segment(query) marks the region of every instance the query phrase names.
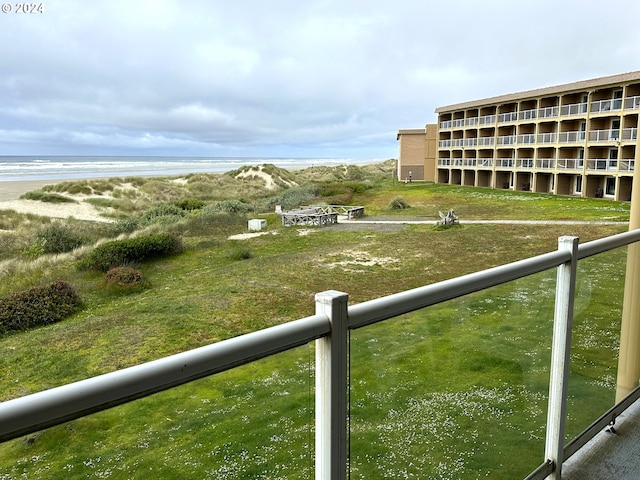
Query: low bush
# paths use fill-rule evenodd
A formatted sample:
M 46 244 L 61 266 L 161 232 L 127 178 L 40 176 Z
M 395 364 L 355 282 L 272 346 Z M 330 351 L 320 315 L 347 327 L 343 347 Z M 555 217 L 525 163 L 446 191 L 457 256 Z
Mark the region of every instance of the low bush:
M 130 267 L 116 267 L 107 271 L 105 278 L 106 285 L 108 290 L 117 293 L 132 293 L 144 290 L 148 285 L 148 284 L 141 271 Z
M 24 194 L 19 197 L 22 199 L 35 200 L 44 202 L 55 203 L 77 203 L 74 199 L 55 193 L 46 193 L 42 191 L 32 191 Z
M 175 202 L 175 205 L 182 210 L 187 211 L 191 211 L 198 210 L 205 206 L 204 202 L 200 200 L 192 198 L 188 198 Z
M 181 253 L 184 249 L 181 239 L 175 235 L 166 233 L 157 234 L 145 236 L 129 239 L 112 241 L 98 246 L 80 263 L 80 267 L 86 269 L 94 269 L 105 272 L 113 268 L 141 262 L 160 257 Z
M 241 260 L 245 260 L 249 259 L 253 257 L 253 253 L 251 251 L 248 247 L 238 247 L 229 252 L 228 258 L 239 261 Z
M 179 220 L 187 214 L 183 209 L 172 203 L 164 203 L 153 207 L 145 212 L 140 219 L 140 224 L 144 226 L 155 224 L 169 224 Z
M 81 299 L 73 287 L 63 279 L 50 284 L 39 286 L 28 290 L 12 293 L 0 299 L 0 332 L 4 333 L 12 331 L 28 330 L 35 327 L 59 322 L 79 310 L 81 306 Z
M 388 209 L 391 210 L 400 210 L 405 209 L 410 207 L 408 203 L 401 197 L 395 197 L 388 205 Z
M 82 245 L 85 241 L 82 235 L 78 234 L 68 227 L 57 223 L 53 223 L 36 234 L 36 244 L 43 246 L 44 253 L 61 253 L 70 251 Z
M 201 211 L 201 215 L 206 217 L 207 216 L 223 213 L 234 214 L 240 214 L 252 212 L 254 209 L 252 205 L 238 200 L 225 200 L 210 204 L 205 206 Z

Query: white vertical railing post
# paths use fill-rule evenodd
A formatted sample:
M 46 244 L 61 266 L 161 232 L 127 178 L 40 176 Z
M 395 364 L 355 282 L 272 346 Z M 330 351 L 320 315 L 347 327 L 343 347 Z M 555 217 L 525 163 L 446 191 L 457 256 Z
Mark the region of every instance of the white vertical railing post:
M 348 294 L 336 291 L 325 291 L 316 295 L 316 314 L 325 314 L 331 322 L 331 334 L 316 341 L 316 391 L 315 476 L 316 480 L 345 480 L 347 472 L 347 434 L 348 342 Z
M 558 239 L 558 250 L 570 250 L 572 259 L 558 267 L 557 278 L 550 378 L 545 454 L 546 458 L 554 462 L 555 467 L 554 471 L 548 478 L 554 480 L 560 480 L 562 467 L 566 416 L 567 394 L 569 375 L 573 315 L 576 279 L 578 242 L 578 237 L 563 236 Z

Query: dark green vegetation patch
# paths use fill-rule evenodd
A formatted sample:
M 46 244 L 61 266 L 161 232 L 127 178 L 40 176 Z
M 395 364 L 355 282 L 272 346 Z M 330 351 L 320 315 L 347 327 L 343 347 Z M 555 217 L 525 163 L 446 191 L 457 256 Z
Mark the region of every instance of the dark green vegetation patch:
M 177 235 L 166 233 L 152 235 L 123 240 L 110 241 L 95 248 L 88 257 L 81 262 L 81 267 L 88 269 L 93 269 L 105 272 L 115 267 L 137 263 L 160 257 L 181 253 L 184 249 L 182 241 Z
M 35 287 L 28 290 L 11 293 L 0 299 L 0 332 L 5 333 L 12 331 L 27 330 L 39 326 L 46 325 L 58 322 L 75 313 L 81 307 L 81 301 L 75 289 L 63 279 L 49 284 Z

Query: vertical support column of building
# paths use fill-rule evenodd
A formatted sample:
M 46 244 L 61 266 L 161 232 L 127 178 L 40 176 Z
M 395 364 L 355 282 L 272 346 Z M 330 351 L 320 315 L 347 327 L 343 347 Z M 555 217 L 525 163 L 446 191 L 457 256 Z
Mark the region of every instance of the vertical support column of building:
M 621 329 L 617 379 L 616 402 L 620 401 L 636 387 L 640 378 L 640 246 L 637 242 L 628 246 Z M 640 165 L 640 145 L 637 140 L 636 146 L 632 187 L 631 206 L 629 230 L 634 230 L 640 228 L 640 173 L 638 169 Z
M 553 480 L 560 480 L 563 460 L 564 438 L 566 417 L 567 392 L 569 376 L 571 343 L 576 277 L 578 237 L 563 236 L 559 238 L 559 250 L 567 250 L 572 253 L 570 261 L 558 267 L 557 278 L 551 363 L 548 412 L 545 451 L 545 458 L 553 461 L 555 466 L 554 472 L 549 478 Z
M 325 314 L 331 322 L 331 335 L 316 340 L 316 429 L 315 440 L 316 461 L 315 480 L 345 480 L 347 473 L 347 432 L 348 344 L 348 294 L 336 291 L 328 291 L 316 294 L 316 314 Z

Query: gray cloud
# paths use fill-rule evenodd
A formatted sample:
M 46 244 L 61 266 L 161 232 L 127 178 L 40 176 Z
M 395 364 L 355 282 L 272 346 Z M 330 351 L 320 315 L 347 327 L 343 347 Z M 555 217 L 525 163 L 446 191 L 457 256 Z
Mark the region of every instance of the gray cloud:
M 46 0 L 44 14 L 1 14 L 0 39 L 3 45 L 0 66 L 0 154 L 138 154 L 304 156 L 359 158 L 385 158 L 397 155 L 395 136 L 397 128 L 418 127 L 435 120 L 434 109 L 441 105 L 638 69 L 640 43 L 634 18 L 639 18 L 640 6 L 637 2 L 556 1 L 516 2 L 504 0 L 432 2 L 401 0 L 391 3 L 387 1 L 290 0 L 223 2 L 200 1 Z

